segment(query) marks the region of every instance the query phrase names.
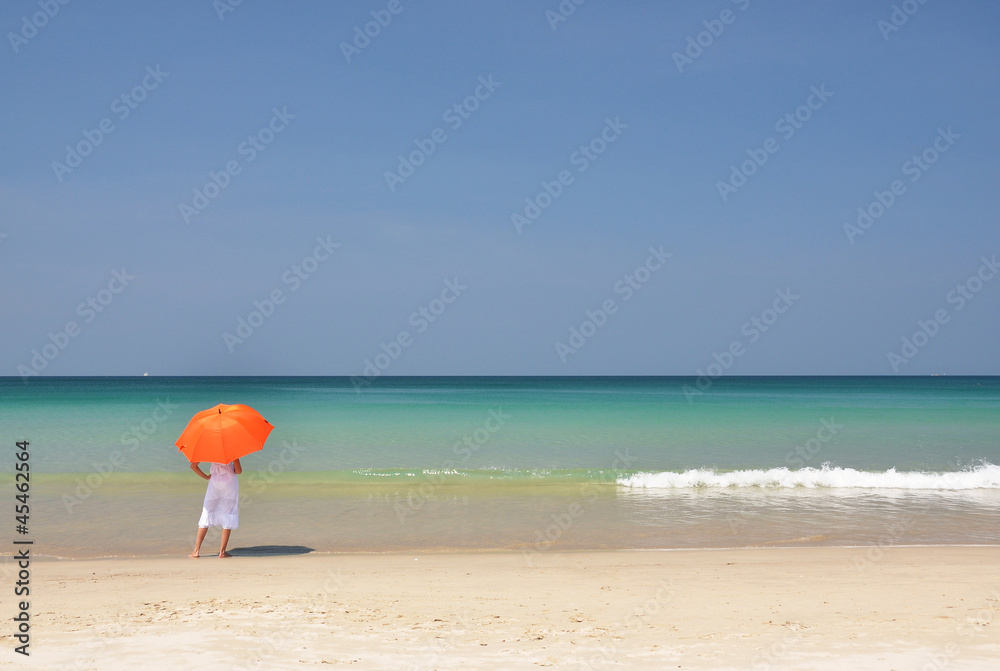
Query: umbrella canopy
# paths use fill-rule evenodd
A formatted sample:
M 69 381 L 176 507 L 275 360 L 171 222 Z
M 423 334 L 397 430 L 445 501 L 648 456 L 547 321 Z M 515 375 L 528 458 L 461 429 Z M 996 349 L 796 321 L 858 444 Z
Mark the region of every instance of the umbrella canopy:
M 191 462 L 207 462 L 228 463 L 245 455 L 262 449 L 265 441 L 273 428 L 257 411 L 248 406 L 239 404 L 231 405 L 221 404 L 195 414 L 175 444 Z

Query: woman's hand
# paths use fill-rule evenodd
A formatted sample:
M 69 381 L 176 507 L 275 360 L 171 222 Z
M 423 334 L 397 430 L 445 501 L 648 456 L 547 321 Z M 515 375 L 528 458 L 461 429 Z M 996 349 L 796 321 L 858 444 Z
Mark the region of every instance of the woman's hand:
M 190 465 L 191 470 L 198 474 L 202 478 L 208 480 L 210 479 L 210 475 L 206 475 L 200 468 L 200 462 L 192 462 Z
M 238 458 L 233 461 L 234 469 L 236 474 L 241 474 L 242 472 L 242 468 L 239 460 Z

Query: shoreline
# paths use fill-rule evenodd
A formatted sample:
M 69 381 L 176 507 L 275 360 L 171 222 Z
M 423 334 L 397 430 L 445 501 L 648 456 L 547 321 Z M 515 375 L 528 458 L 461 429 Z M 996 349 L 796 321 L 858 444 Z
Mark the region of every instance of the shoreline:
M 595 554 L 602 553 L 672 553 L 765 551 L 774 550 L 883 550 L 934 548 L 1000 548 L 1000 544 L 937 544 L 849 545 L 790 545 L 777 543 L 772 545 L 660 548 L 577 548 L 534 551 L 496 548 L 416 548 L 403 550 L 339 551 L 314 550 L 293 554 L 297 556 L 359 557 L 368 556 L 404 556 L 409 555 L 432 556 L 468 555 L 474 556 L 494 554 L 499 555 Z M 186 555 L 164 553 L 144 555 L 109 555 L 97 557 L 70 557 L 41 554 L 35 554 L 33 549 L 32 561 L 71 562 L 128 560 L 170 560 L 180 558 L 191 558 Z M 246 548 L 230 547 L 226 550 L 238 558 L 255 559 L 293 555 L 279 552 L 240 552 Z M 200 558 L 210 558 L 216 555 L 206 543 L 202 551 L 210 550 Z M 5 559 L 13 557 L 13 553 L 3 552 L 0 557 Z
M 863 548 L 795 547 L 666 551 L 586 551 L 537 553 L 528 563 L 518 552 L 446 553 L 317 553 L 244 557 L 220 562 L 213 553 L 197 563 L 183 556 L 39 561 L 32 572 L 32 663 L 107 669 L 149 667 L 148 660 L 167 659 L 175 667 L 296 668 L 341 664 L 356 669 L 408 668 L 527 668 L 537 665 L 575 668 L 700 669 L 792 668 L 813 670 L 919 668 L 933 662 L 951 669 L 990 670 L 1000 661 L 1000 546 L 885 547 L 871 560 Z M 14 668 L 11 638 L 5 630 L 0 666 Z

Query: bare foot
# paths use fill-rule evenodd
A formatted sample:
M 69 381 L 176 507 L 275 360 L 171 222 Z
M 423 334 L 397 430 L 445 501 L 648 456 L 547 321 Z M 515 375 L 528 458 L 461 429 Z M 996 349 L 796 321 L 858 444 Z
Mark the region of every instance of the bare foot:
M 200 556 L 199 551 L 195 550 L 188 556 L 191 558 L 199 558 Z
M 228 558 L 232 556 L 229 552 L 223 551 L 219 554 L 219 558 Z

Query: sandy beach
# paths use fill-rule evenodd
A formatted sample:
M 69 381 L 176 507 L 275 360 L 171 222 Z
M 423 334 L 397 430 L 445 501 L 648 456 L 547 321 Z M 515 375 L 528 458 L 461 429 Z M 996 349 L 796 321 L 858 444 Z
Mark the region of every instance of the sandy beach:
M 169 557 L 87 560 L 38 560 L 32 564 L 32 654 L 27 664 L 15 653 L 9 625 L 3 639 L 2 668 L 133 669 L 137 668 L 394 669 L 626 668 L 631 669 L 995 669 L 1000 662 L 1000 547 L 824 548 L 565 553 L 339 554 L 276 554 L 235 546 L 233 559 Z

